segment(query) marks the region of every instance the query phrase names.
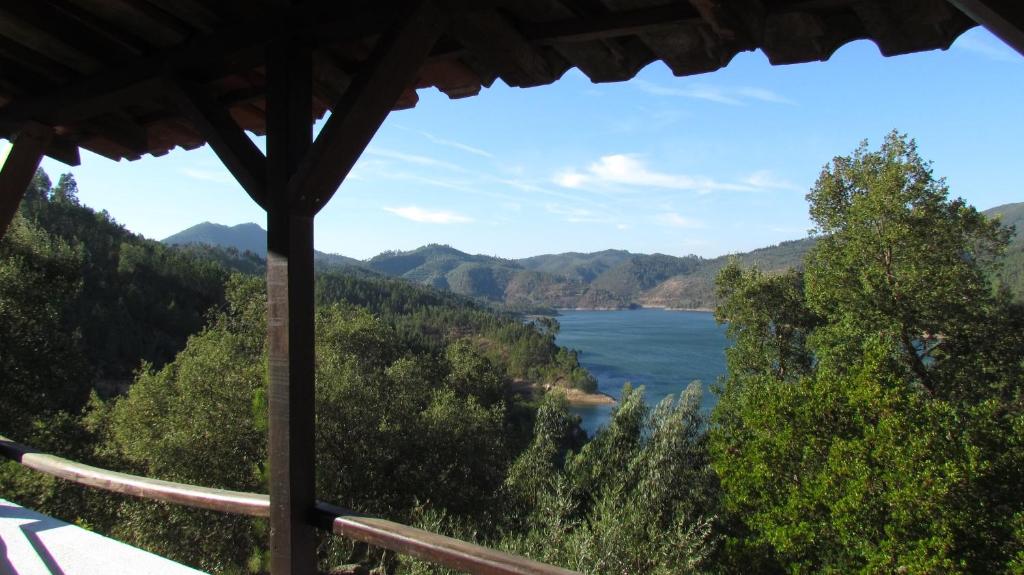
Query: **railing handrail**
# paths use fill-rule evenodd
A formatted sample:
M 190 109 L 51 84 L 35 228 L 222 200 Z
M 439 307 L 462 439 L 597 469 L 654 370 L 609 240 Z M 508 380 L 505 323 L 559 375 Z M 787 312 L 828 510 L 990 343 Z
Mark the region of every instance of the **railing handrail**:
M 579 573 L 387 520 L 360 514 L 319 501 L 315 507 L 317 525 L 342 536 L 455 569 L 485 575 L 574 575 Z M 156 500 L 203 509 L 259 517 L 269 517 L 270 502 L 267 495 L 198 486 L 161 480 L 113 471 L 87 465 L 33 449 L 0 435 L 0 455 L 36 471 L 86 486 L 147 499 Z

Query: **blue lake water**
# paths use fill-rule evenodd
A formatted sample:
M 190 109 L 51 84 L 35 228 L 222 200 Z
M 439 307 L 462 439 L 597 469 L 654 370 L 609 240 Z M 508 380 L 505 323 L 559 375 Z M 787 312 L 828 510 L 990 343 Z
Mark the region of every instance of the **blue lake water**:
M 706 312 L 642 309 L 617 311 L 563 311 L 557 318 L 561 326 L 557 339 L 557 344 L 578 350 L 581 364 L 597 378 L 600 391 L 618 398 L 625 382 L 645 386 L 647 402 L 653 406 L 669 394 L 678 394 L 694 380 L 700 380 L 704 385 L 703 407 L 710 410 L 716 399 L 708 387 L 726 372 L 724 351 L 729 343 L 724 326 L 717 325 L 711 313 Z M 613 406 L 585 406 L 572 409 L 583 418 L 583 427 L 591 434 L 607 421 Z

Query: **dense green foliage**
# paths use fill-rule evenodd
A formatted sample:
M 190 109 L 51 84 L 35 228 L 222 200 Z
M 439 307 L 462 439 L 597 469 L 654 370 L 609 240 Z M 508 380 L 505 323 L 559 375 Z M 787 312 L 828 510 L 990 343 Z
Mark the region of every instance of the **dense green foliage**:
M 0 306 L 6 319 L 0 327 L 1 432 L 36 446 L 94 464 L 170 480 L 250 491 L 266 491 L 265 302 L 262 279 L 245 274 L 263 271 L 263 260 L 251 254 L 199 245 L 173 249 L 131 234 L 104 215 L 78 205 L 69 175 L 54 188 L 41 173 L 0 246 Z M 501 487 L 514 457 L 530 443 L 536 407 L 520 397 L 521 388 L 509 385 L 514 378 L 587 387 L 594 381 L 578 364 L 574 353 L 554 345 L 557 323 L 548 317 L 526 322 L 519 316 L 495 313 L 464 297 L 370 274 L 326 274 L 317 278 L 318 493 L 321 499 L 410 522 L 423 506 L 481 525 L 491 525 L 493 515 L 505 512 Z M 217 572 L 259 571 L 266 563 L 266 526 L 258 521 L 101 494 L 47 479 L 13 464 L 0 465 L 0 491 L 19 502 L 83 524 L 179 560 Z M 322 549 L 325 562 L 379 561 L 382 555 L 329 538 Z M 99 387 L 116 394 L 123 388 L 101 384 L 135 371 L 128 393 L 106 401 L 88 392 Z M 147 337 L 108 349 L 103 342 L 149 330 Z M 147 338 L 161 334 L 165 336 L 159 346 L 146 344 Z
M 226 272 L 220 265 L 192 253 L 175 250 L 133 234 L 115 222 L 104 212 L 96 212 L 78 204 L 75 180 L 66 173 L 52 189 L 48 178 L 40 172 L 21 205 L 21 213 L 25 220 L 56 241 L 62 242 L 79 253 L 79 289 L 53 305 L 63 305 L 64 321 L 80 334 L 80 344 L 96 379 L 120 381 L 129 379 L 141 359 L 159 365 L 168 361 L 184 344 L 186 338 L 204 325 L 206 309 L 222 300 Z
M 808 197 L 817 236 L 728 259 L 635 255 L 617 251 L 540 257 L 521 263 L 463 254 L 445 245 L 380 255 L 369 269 L 338 259 L 320 261 L 316 281 L 317 497 L 588 573 L 655 574 L 711 572 L 1024 573 L 1024 311 L 991 278 L 1012 284 L 1004 253 L 1014 254 L 1010 231 L 947 193 L 907 138 L 892 133 L 877 151 L 864 147 L 827 165 Z M 85 462 L 170 480 L 248 491 L 266 491 L 266 350 L 264 262 L 257 254 L 196 244 L 174 249 L 142 238 L 77 202 L 74 179 L 64 175 L 55 187 L 40 172 L 0 248 L 0 432 Z M 720 302 L 717 313 L 733 341 L 714 412 L 700 412 L 700 384 L 652 408 L 628 385 L 607 426 L 587 439 L 561 393 L 523 394 L 522 382 L 591 389 L 595 380 L 579 366 L 575 352 L 555 345 L 559 324 L 551 317 L 524 318 L 454 292 L 505 300 L 529 289 L 555 302 L 631 303 Z M 266 572 L 266 522 L 84 491 L 8 464 L 0 465 L 0 494 L 217 574 Z M 448 573 L 443 569 L 325 535 L 318 550 L 321 568 L 356 563 L 382 574 Z
M 1006 287 L 1017 301 L 1024 301 L 1024 202 L 999 206 L 985 211 L 986 215 L 992 218 L 998 218 L 1001 224 L 1014 229 L 1015 233 L 1007 247 L 1003 260 L 1004 265 L 996 272 L 998 281 Z
M 851 157 L 838 157 L 825 168 L 808 198 L 820 238 L 809 257 L 806 271 L 771 276 L 729 265 L 719 276 L 722 305 L 717 312 L 736 344 L 727 354 L 729 371 L 712 424 L 711 454 L 730 521 L 726 563 L 793 572 L 1009 572 L 1021 569 L 1024 508 L 1022 373 L 1024 312 L 993 292 L 985 272 L 1006 245 L 1008 232 L 959 200 L 949 200 L 944 182 L 933 177 L 929 165 L 919 158 L 913 141 L 892 133 L 877 152 L 862 146 Z

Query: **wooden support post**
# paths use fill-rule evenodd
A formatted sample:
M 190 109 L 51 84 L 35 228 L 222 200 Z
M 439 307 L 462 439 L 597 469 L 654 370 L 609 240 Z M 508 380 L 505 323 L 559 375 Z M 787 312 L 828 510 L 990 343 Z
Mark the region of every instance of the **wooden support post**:
M 396 18 L 396 24 L 379 42 L 366 66 L 335 108 L 314 146 L 312 139 L 312 47 L 295 37 L 270 42 L 266 62 L 267 96 L 266 206 L 268 217 L 267 275 L 269 366 L 270 551 L 272 575 L 312 575 L 316 568 L 314 528 L 315 500 L 315 463 L 313 217 L 326 204 L 402 93 L 414 83 L 417 71 L 443 29 L 445 18 L 429 0 L 412 0 Z M 228 121 L 208 122 L 210 131 L 225 133 Z M 221 148 L 236 155 L 243 147 L 225 141 Z M 199 120 L 217 119 L 211 112 L 199 110 Z M 238 162 L 251 166 L 258 162 Z
M 31 122 L 23 128 L 13 142 L 12 148 L 0 171 L 0 238 L 2 238 L 19 207 L 21 201 L 53 137 L 53 129 Z
M 271 571 L 272 575 L 311 575 L 316 572 L 315 542 L 313 520 L 315 504 L 314 391 L 313 214 L 295 211 L 289 193 L 289 182 L 312 142 L 312 51 L 296 39 L 275 41 L 267 49 L 267 207 L 268 239 L 267 272 L 269 364 L 269 394 L 270 537 Z
M 950 0 L 951 3 L 972 19 L 986 28 L 1022 55 L 1024 55 L 1024 5 L 1018 0 Z

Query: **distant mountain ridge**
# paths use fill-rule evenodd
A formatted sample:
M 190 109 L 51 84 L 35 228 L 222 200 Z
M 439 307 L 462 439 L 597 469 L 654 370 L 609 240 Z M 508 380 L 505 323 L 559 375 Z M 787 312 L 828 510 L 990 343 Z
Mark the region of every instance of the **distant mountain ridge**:
M 719 270 L 733 257 L 745 266 L 756 266 L 767 274 L 802 267 L 804 257 L 815 243 L 815 238 L 804 238 L 737 254 L 708 258 L 692 255 L 680 257 L 661 254 L 638 254 L 615 249 L 589 253 L 573 252 L 541 255 L 515 260 L 466 253 L 447 245 L 431 244 L 410 251 L 386 251 L 363 262 L 341 255 L 316 252 L 318 269 L 334 268 L 402 278 L 459 294 L 505 304 L 514 308 L 553 308 L 618 309 L 632 307 L 661 307 L 677 309 L 712 309 L 716 304 L 714 280 Z M 230 227 L 205 222 L 164 239 L 165 244 L 207 244 L 247 251 L 265 257 L 265 232 L 258 224 L 242 224 Z M 1024 296 L 1024 242 L 1019 235 L 1013 238 L 1000 277 L 1019 298 Z M 1024 227 L 1024 202 L 995 207 L 983 213 L 991 217 L 999 215 L 1003 224 Z
M 250 252 L 266 260 L 266 231 L 257 223 L 246 223 L 230 226 L 208 222 L 203 222 L 160 240 L 164 245 L 178 245 L 185 246 L 195 244 L 237 249 L 240 253 Z M 358 260 L 337 254 L 330 254 L 315 250 L 314 255 L 315 262 L 321 267 L 345 267 L 350 266 L 359 267 L 363 264 Z
M 991 218 L 998 217 L 1004 226 L 1013 226 L 1017 232 L 1012 237 L 1003 261 L 1003 268 L 996 274 L 1000 281 L 1005 284 L 1018 301 L 1024 300 L 1024 202 L 1019 202 L 998 206 L 984 211 L 983 213 Z

